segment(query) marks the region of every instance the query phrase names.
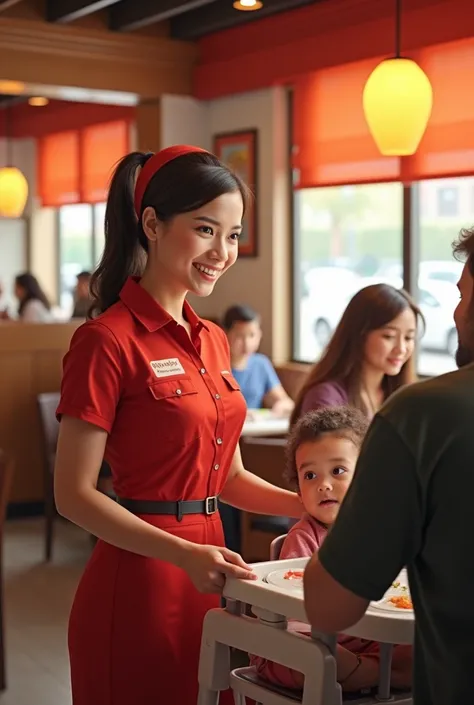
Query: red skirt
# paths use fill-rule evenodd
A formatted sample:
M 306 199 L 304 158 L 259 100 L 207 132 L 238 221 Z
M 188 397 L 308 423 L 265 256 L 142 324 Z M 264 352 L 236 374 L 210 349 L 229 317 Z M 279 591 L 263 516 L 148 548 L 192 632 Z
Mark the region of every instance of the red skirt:
M 139 556 L 98 541 L 78 587 L 70 618 L 69 639 L 73 705 L 196 705 L 198 692 L 198 669 L 203 619 L 207 611 L 220 605 L 220 596 L 199 594 L 184 571 L 166 562 Z M 224 545 L 220 518 L 217 514 L 210 516 L 187 516 L 179 523 L 172 517 L 146 516 L 147 521 L 185 539 L 201 544 Z M 221 698 L 221 703 L 233 702 L 228 690 Z

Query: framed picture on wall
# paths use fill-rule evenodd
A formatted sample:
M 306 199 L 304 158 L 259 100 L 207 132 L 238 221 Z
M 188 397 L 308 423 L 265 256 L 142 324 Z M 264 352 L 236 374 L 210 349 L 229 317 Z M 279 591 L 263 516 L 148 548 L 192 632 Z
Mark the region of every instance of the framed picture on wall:
M 257 130 L 252 129 L 215 135 L 213 148 L 216 156 L 237 174 L 251 189 L 255 198 L 246 213 L 243 224 L 243 230 L 239 242 L 239 256 L 256 257 L 258 252 L 257 213 L 256 208 L 257 186 Z

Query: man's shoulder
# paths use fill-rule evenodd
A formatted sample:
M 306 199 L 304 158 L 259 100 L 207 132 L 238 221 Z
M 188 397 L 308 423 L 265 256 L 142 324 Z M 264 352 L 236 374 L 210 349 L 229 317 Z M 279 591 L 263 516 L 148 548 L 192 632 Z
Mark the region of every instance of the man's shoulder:
M 439 406 L 445 407 L 450 404 L 474 407 L 474 364 L 455 371 L 409 385 L 392 395 L 383 408 L 382 415 L 395 414 L 400 410 L 404 412 L 409 409 L 416 410 L 425 409 L 428 415 L 432 410 L 435 414 Z
M 434 446 L 444 443 L 453 432 L 458 432 L 465 428 L 467 433 L 471 434 L 471 421 L 474 410 L 474 364 L 465 368 L 405 387 L 393 395 L 378 413 L 413 451 L 420 443 Z

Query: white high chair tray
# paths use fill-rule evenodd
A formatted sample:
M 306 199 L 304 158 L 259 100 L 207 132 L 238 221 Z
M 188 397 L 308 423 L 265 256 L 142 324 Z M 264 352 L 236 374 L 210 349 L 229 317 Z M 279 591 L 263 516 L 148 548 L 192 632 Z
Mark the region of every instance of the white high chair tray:
M 407 598 L 411 603 L 411 597 L 409 589 L 407 572 L 404 568 L 381 600 L 376 602 L 371 603 L 373 608 L 388 611 L 393 611 L 397 612 L 402 611 L 409 612 L 413 612 L 413 608 L 401 607 L 392 601 L 396 598 Z
M 270 613 L 281 615 L 303 622 L 308 622 L 304 605 L 304 596 L 302 588 L 288 587 L 289 580 L 278 580 L 288 571 L 303 571 L 309 558 L 296 558 L 298 559 L 278 560 L 252 564 L 252 568 L 258 577 L 257 580 L 243 580 L 232 578 L 227 578 L 223 593 L 224 598 L 237 600 L 265 610 Z M 409 644 L 413 643 L 414 621 L 414 614 L 412 610 L 395 609 L 391 610 L 381 609 L 379 605 L 371 603 L 366 613 L 358 623 L 343 632 L 348 635 L 384 643 Z

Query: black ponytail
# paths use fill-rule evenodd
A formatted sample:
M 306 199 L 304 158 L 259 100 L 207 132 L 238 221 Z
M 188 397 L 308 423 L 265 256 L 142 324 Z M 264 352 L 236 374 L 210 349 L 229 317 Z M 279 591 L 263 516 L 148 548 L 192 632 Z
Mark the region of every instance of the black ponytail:
M 105 247 L 99 264 L 92 276 L 90 286 L 93 302 L 89 312 L 89 318 L 96 317 L 118 301 L 121 289 L 129 276 L 142 276 L 146 260 L 146 238 L 138 237 L 139 226 L 135 212 L 133 200 L 134 187 L 138 168 L 143 166 L 151 155 L 140 152 L 134 152 L 121 159 L 112 177 L 105 213 Z
M 93 302 L 88 317 L 96 317 L 118 301 L 120 292 L 129 276 L 142 276 L 147 259 L 148 243 L 141 221 L 137 219 L 134 207 L 133 197 L 138 167 L 143 167 L 151 154 L 135 152 L 122 159 L 115 170 L 110 187 L 105 216 L 105 247 L 99 266 L 92 276 L 90 286 Z M 167 223 L 176 215 L 198 209 L 224 194 L 239 191 L 242 197 L 244 212 L 251 198 L 250 191 L 237 175 L 210 153 L 191 152 L 182 155 L 163 165 L 153 176 L 144 193 L 141 206 L 141 215 L 146 207 L 153 207 L 159 220 Z

